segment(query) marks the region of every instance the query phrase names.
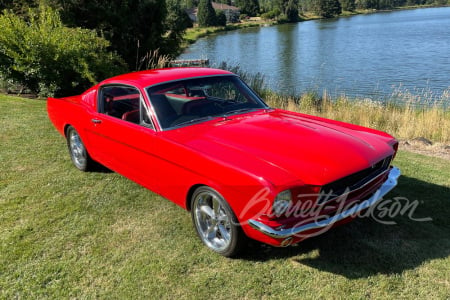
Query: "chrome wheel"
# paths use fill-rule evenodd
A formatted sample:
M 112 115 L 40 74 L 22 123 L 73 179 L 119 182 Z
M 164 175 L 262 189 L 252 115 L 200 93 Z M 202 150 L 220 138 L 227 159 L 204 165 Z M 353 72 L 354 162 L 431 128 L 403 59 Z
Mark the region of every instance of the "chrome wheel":
M 87 171 L 90 163 L 90 158 L 82 141 L 78 133 L 72 126 L 67 129 L 67 142 L 71 159 L 73 163 L 78 169 L 83 171 Z
M 226 248 L 230 243 L 230 220 L 220 203 L 217 197 L 207 192 L 198 194 L 195 200 L 195 221 L 197 229 L 204 243 L 209 247 L 216 251 L 220 251 Z
M 240 250 L 241 242 L 243 238 L 241 229 L 237 223 L 237 219 L 227 203 L 220 194 L 208 187 L 200 187 L 194 194 L 192 200 L 192 217 L 195 228 L 201 240 L 208 248 L 225 256 L 231 256 L 235 254 Z

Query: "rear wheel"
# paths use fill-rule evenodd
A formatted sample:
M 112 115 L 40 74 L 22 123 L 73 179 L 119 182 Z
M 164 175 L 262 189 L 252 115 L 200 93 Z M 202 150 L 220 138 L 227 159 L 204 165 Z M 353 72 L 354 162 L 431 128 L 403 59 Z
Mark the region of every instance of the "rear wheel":
M 191 200 L 191 212 L 194 225 L 198 235 L 204 244 L 210 249 L 224 256 L 229 257 L 237 255 L 243 249 L 245 242 L 245 236 L 239 224 L 235 215 L 223 197 L 213 189 L 205 186 L 201 186 L 194 193 Z
M 70 125 L 66 132 L 67 143 L 71 159 L 76 168 L 82 171 L 88 171 L 92 169 L 94 165 L 94 162 L 89 155 L 77 131 Z

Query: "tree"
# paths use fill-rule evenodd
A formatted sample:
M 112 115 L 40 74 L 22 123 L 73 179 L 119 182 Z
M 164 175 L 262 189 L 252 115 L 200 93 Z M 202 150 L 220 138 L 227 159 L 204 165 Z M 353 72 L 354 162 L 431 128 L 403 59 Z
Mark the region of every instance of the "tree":
M 259 5 L 259 1 L 257 0 L 240 0 L 236 2 L 238 7 L 241 9 L 241 13 L 244 14 L 249 15 L 247 16 L 253 17 L 259 14 L 260 7 Z
M 216 15 L 216 21 L 218 26 L 226 26 L 227 20 L 226 16 L 224 12 L 225 11 L 219 10 Z
M 365 9 L 378 9 L 379 7 L 379 0 L 359 0 L 357 1 L 356 1 L 358 8 Z
M 286 16 L 289 22 L 295 22 L 299 21 L 299 16 L 298 7 L 296 1 L 297 0 L 289 0 L 285 11 Z
M 212 6 L 211 0 L 200 0 L 198 7 L 197 17 L 198 23 L 200 27 L 204 27 L 215 26 L 217 22 L 216 21 L 216 14 L 214 9 Z
M 341 3 L 342 10 L 347 11 L 354 11 L 356 7 L 356 5 L 355 0 L 340 0 L 340 5 Z
M 42 96 L 49 96 L 54 95 L 63 96 L 81 92 L 99 81 L 116 74 L 125 71 L 124 62 L 116 55 L 107 51 L 109 42 L 98 36 L 95 31 L 77 28 L 71 28 L 64 26 L 57 12 L 49 7 L 40 4 L 38 9 L 29 9 L 26 15 L 26 19 L 6 10 L 0 16 L 0 77 L 21 85 Z
M 342 13 L 341 3 L 337 0 L 318 0 L 318 9 L 317 13 L 321 16 L 325 18 L 329 18 L 334 17 Z
M 299 20 L 298 2 L 297 1 L 299 0 L 278 0 L 278 7 L 285 17 L 285 20 L 289 22 L 295 22 Z
M 196 0 L 182 0 L 181 5 L 182 8 L 189 9 L 195 7 L 197 7 L 198 3 L 198 1 Z
M 299 11 L 302 13 L 311 12 L 315 12 L 319 11 L 319 5 L 318 0 L 301 0 L 299 3 Z
M 116 51 L 123 57 L 130 69 L 135 69 L 138 64 L 136 62 L 147 54 L 158 49 L 160 55 L 176 56 L 180 48 L 178 41 L 180 33 L 185 29 L 177 25 L 173 26 L 172 22 L 167 22 L 168 13 L 165 0 L 129 0 L 125 1 L 113 0 L 92 0 L 88 1 L 82 0 L 47 0 L 54 7 L 60 10 L 63 21 L 70 26 L 94 29 L 111 42 L 111 48 Z
M 177 49 L 183 40 L 183 34 L 186 28 L 193 27 L 192 21 L 184 9 L 182 9 L 180 2 L 177 0 L 169 0 L 167 2 L 168 14 L 166 18 L 165 23 L 167 30 L 166 38 L 167 42 L 165 47 L 171 47 Z
M 36 0 L 13 0 L 15 1 L 9 0 L 0 0 L 0 11 L 6 9 L 10 9 L 14 11 L 16 13 L 22 14 L 27 12 L 28 8 L 36 6 Z

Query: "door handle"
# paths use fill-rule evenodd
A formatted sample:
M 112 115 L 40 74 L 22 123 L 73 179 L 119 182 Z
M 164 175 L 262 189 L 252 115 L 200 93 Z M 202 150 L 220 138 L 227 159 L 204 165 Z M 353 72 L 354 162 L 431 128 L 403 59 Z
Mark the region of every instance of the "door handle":
M 102 122 L 102 121 L 98 119 L 93 118 L 92 120 L 91 118 L 92 123 L 97 124 L 103 123 Z

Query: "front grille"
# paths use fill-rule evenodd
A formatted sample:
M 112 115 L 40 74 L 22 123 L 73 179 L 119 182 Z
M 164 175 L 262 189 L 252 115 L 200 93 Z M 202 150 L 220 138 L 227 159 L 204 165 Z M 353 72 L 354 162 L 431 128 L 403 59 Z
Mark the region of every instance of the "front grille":
M 318 200 L 318 204 L 322 204 L 338 197 L 342 195 L 347 192 L 355 190 L 363 186 L 384 172 L 389 168 L 392 157 L 393 156 L 389 156 L 382 160 L 381 160 L 370 167 L 337 180 L 328 184 L 324 185 L 321 190 L 320 196 Z

